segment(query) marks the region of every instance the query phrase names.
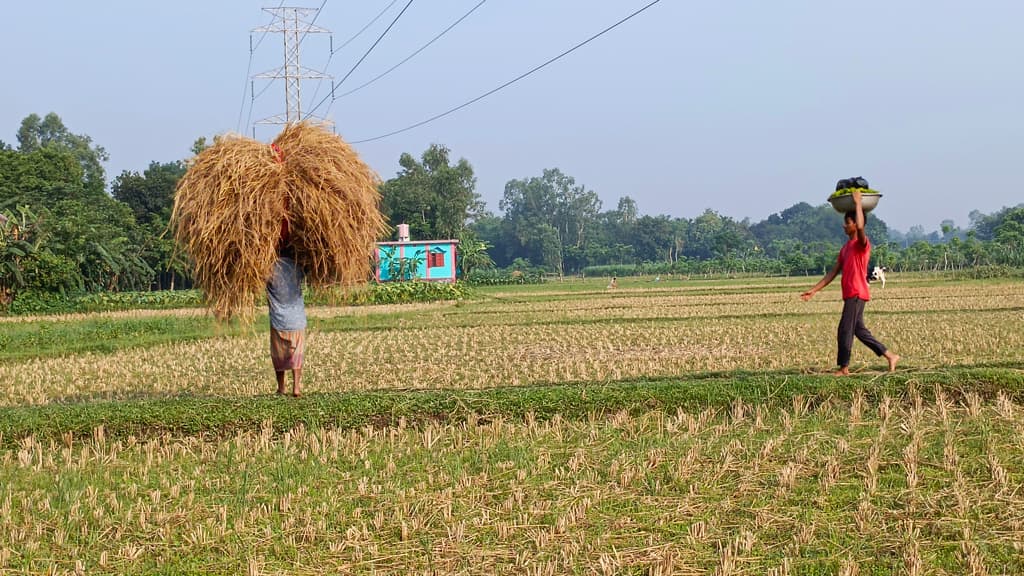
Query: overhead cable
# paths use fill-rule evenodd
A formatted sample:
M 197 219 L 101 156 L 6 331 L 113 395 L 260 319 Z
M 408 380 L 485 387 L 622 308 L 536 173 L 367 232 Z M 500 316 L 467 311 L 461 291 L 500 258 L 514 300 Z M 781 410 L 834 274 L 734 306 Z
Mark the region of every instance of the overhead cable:
M 334 98 L 339 99 L 354 93 L 370 85 L 388 74 L 417 55 L 436 41 L 464 20 L 488 0 L 482 0 L 428 42 L 399 62 L 387 70 L 368 81 L 353 89 L 339 95 Z
M 509 86 L 573 52 L 610 31 L 633 18 L 660 2 L 660 0 L 654 0 L 615 23 L 569 49 L 505 83 L 466 102 L 441 113 L 401 129 L 395 130 L 375 137 L 351 141 L 352 144 L 366 143 L 382 139 L 408 131 L 442 118 L 471 105 Z
M 401 11 L 381 34 L 378 38 L 337 84 L 339 86 L 344 83 L 366 58 L 376 47 L 398 21 L 410 6 L 414 0 L 409 0 Z M 307 119 L 325 102 L 333 97 L 333 89 L 332 94 L 328 94 L 303 117 Z
M 250 51 L 248 65 L 247 64 L 246 82 L 243 91 L 242 101 L 241 103 L 236 131 L 240 132 L 242 128 L 242 119 L 245 109 L 245 97 L 249 90 L 250 84 L 250 78 L 252 69 L 253 57 L 255 51 L 266 36 L 268 32 L 265 30 L 261 35 L 255 46 L 252 43 L 252 37 L 250 34 Z M 281 0 L 278 9 L 282 7 L 285 0 Z M 251 116 L 251 106 L 250 108 L 250 118 Z

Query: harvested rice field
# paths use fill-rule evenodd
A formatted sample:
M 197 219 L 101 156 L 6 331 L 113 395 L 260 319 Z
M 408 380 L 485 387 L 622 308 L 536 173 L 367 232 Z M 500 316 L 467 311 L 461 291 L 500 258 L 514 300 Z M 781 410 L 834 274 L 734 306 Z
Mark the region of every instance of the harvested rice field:
M 833 378 L 835 328 L 841 304 L 834 288 L 805 303 L 798 296 L 814 279 L 624 281 L 612 292 L 597 281 L 482 291 L 465 302 L 372 308 L 311 308 L 303 399 L 274 398 L 264 316 L 251 325 L 218 325 L 199 312 L 146 312 L 3 320 L 0 407 L 0 574 L 230 573 L 235 574 L 845 574 L 1024 574 L 1024 291 L 1018 281 L 951 281 L 912 277 L 891 279 L 867 306 L 866 325 L 903 358 L 893 375 L 864 347 L 855 343 L 851 378 Z
M 593 292 L 499 292 L 483 293 L 478 301 L 429 305 L 352 308 L 311 308 L 304 378 L 309 391 L 330 392 L 391 389 L 470 389 L 575 382 L 606 382 L 630 379 L 682 377 L 697 372 L 828 373 L 835 361 L 835 331 L 841 307 L 838 290 L 827 290 L 808 303 L 798 298 L 807 281 L 776 281 L 729 285 L 678 282 L 678 287 L 651 289 L 627 284 L 614 293 L 599 289 Z M 215 329 L 211 320 L 208 337 L 180 341 L 174 340 L 175 321 L 204 323 L 202 315 L 184 316 L 182 312 L 153 312 L 152 316 L 169 338 L 166 344 L 142 348 L 127 346 L 104 353 L 49 355 L 0 365 L 0 380 L 9 384 L 0 391 L 0 405 L 42 404 L 92 398 L 109 400 L 189 394 L 221 396 L 256 395 L 269 392 L 271 379 L 265 317 L 249 327 Z M 865 317 L 873 333 L 902 356 L 899 373 L 909 374 L 958 367 L 1017 365 L 1024 364 L 1024 290 L 1018 281 L 991 282 L 891 283 L 870 301 Z M 879 376 L 886 364 L 856 342 L 851 368 Z M 83 317 L 35 324 L 42 335 L 92 320 Z M 116 330 L 123 313 L 113 313 L 110 330 Z

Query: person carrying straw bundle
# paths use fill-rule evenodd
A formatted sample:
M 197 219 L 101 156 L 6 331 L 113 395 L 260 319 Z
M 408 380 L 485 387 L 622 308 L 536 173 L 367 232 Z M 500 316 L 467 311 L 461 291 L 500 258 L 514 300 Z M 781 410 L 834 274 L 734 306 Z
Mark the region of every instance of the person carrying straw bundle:
M 282 223 L 282 233 L 279 245 L 278 258 L 275 263 L 271 277 L 266 287 L 269 312 L 270 334 L 270 351 L 277 382 L 277 395 L 286 394 L 285 376 L 288 370 L 292 370 L 292 396 L 299 397 L 302 391 L 301 386 L 302 365 L 304 356 L 306 319 L 302 287 L 303 272 L 294 260 L 294 249 L 288 245 L 289 237 L 288 223 L 286 219 Z
M 286 126 L 270 146 L 244 136 L 226 135 L 195 157 L 177 187 L 171 221 L 178 246 L 192 261 L 195 281 L 204 294 L 204 303 L 218 320 L 240 319 L 251 323 L 257 299 L 266 297 L 270 308 L 272 334 L 305 330 L 305 315 L 301 292 L 302 282 L 314 287 L 351 286 L 367 282 L 371 276 L 373 246 L 386 227 L 379 209 L 378 177 L 341 138 L 318 125 L 305 122 Z M 277 343 L 281 357 L 274 361 L 279 391 L 283 391 L 284 369 L 293 369 L 293 394 L 301 394 L 301 371 L 305 333 L 300 339 Z

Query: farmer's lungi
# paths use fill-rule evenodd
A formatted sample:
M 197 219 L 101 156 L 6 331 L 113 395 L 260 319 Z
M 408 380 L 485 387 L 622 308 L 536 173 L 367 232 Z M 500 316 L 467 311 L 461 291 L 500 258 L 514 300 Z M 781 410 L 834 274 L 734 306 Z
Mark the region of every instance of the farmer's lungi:
M 281 331 L 271 328 L 270 333 L 270 353 L 275 371 L 282 371 L 302 368 L 304 350 L 305 330 Z

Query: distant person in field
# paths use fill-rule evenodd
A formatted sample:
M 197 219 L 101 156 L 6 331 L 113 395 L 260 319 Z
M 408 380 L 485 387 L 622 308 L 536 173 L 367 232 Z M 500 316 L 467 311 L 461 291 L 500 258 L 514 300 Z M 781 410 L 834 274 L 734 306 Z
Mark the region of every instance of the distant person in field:
M 304 350 L 306 319 L 302 289 L 303 272 L 294 259 L 294 251 L 288 243 L 289 235 L 288 224 L 286 220 L 282 225 L 282 231 L 278 249 L 278 258 L 274 265 L 272 276 L 267 285 L 267 297 L 269 308 L 270 338 L 270 350 L 272 362 L 276 373 L 277 394 L 286 394 L 286 371 L 292 370 L 292 396 L 299 397 L 302 393 L 301 379 Z
M 617 287 L 617 277 L 612 277 L 607 287 L 608 290 L 616 289 Z
M 878 356 L 883 356 L 887 359 L 889 372 L 894 372 L 900 356 L 890 351 L 870 333 L 864 324 L 863 315 L 866 302 L 870 300 L 870 291 L 866 279 L 871 246 L 865 231 L 865 218 L 861 201 L 861 191 L 855 189 L 852 194 L 855 205 L 855 210 L 844 215 L 844 229 L 849 239 L 840 252 L 835 265 L 814 287 L 801 295 L 803 301 L 808 301 L 818 292 L 830 283 L 838 274 L 842 273 L 841 285 L 844 304 L 838 330 L 837 376 L 848 375 L 854 335 Z

